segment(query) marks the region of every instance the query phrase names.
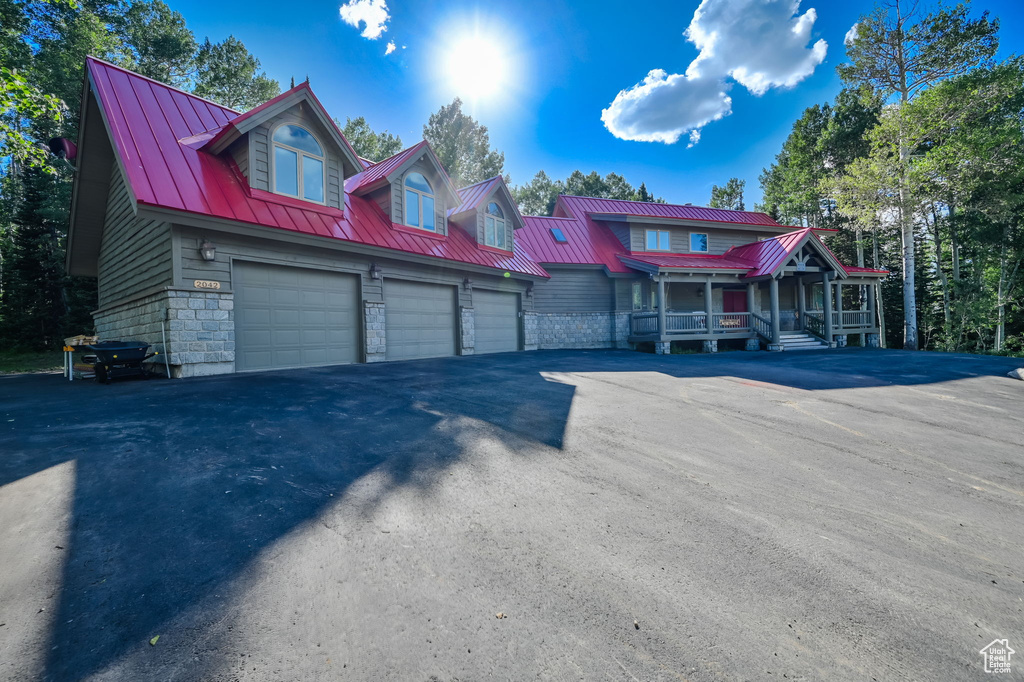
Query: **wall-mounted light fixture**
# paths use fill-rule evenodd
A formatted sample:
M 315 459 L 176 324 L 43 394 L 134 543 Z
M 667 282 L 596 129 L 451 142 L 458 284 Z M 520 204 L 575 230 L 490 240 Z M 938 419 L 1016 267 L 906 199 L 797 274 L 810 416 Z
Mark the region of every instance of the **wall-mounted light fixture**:
M 470 278 L 466 277 L 463 282 L 463 286 L 466 291 L 471 291 L 472 289 L 472 281 Z
M 705 294 L 704 287 L 702 286 L 697 288 L 697 295 L 702 298 Z
M 381 270 L 376 263 L 371 263 L 369 272 L 371 279 L 377 280 L 381 278 Z
M 199 251 L 202 259 L 207 262 L 211 262 L 215 260 L 216 254 L 216 248 L 214 244 L 207 239 L 205 237 L 199 246 Z

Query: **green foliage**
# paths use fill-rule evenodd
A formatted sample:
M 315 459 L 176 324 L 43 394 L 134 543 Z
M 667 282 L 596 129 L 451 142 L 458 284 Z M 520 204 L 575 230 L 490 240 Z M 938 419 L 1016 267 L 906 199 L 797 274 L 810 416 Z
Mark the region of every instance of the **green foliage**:
M 187 85 L 194 69 L 196 56 L 196 41 L 191 31 L 187 28 L 184 17 L 179 13 L 170 9 L 162 0 L 137 0 L 128 6 L 128 10 L 113 21 L 116 32 L 123 38 L 126 49 L 122 62 L 124 66 L 143 75 L 177 87 Z
M 354 119 L 347 118 L 344 127 L 336 120 L 344 135 L 359 156 L 374 162 L 379 162 L 394 155 L 403 149 L 401 138 L 385 130 L 378 133 L 372 130 L 363 116 Z
M 232 35 L 222 42 L 214 44 L 207 38 L 196 54 L 195 94 L 236 110 L 249 110 L 280 94 L 280 84 L 261 71 L 259 60 L 246 49 L 243 43 Z
M 41 351 L 20 351 L 0 350 L 0 374 L 9 374 L 41 372 L 60 370 L 63 364 L 62 352 L 53 350 Z
M 504 166 L 504 154 L 490 148 L 488 128 L 480 124 L 472 117 L 462 112 L 462 101 L 457 97 L 451 104 L 443 106 L 435 113 L 431 115 L 423 129 L 423 137 L 428 141 L 456 187 L 464 187 L 501 174 Z
M 708 204 L 709 207 L 723 209 L 737 210 L 741 211 L 745 210 L 743 195 L 745 185 L 745 181 L 735 177 L 729 179 L 724 186 L 712 185 L 711 198 Z
M 552 181 L 544 171 L 539 171 L 529 183 L 511 188 L 512 193 L 524 215 L 550 216 L 554 208 L 559 194 L 602 198 L 665 203 L 663 198 L 654 198 L 642 182 L 639 189 L 634 188 L 624 177 L 615 173 L 609 173 L 602 178 L 595 170 L 586 175 L 577 169 L 565 180 Z

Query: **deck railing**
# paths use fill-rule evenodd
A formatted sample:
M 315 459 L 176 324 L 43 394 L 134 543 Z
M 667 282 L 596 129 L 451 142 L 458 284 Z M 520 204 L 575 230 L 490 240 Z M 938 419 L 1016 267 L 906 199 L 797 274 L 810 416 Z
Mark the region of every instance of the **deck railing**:
M 658 314 L 655 312 L 634 312 L 631 316 L 631 334 L 635 335 L 658 334 Z
M 750 313 L 753 324 L 754 331 L 764 338 L 770 341 L 772 338 L 772 326 L 770 321 L 756 314 Z
M 837 314 L 841 316 L 841 326 L 845 328 L 869 328 L 873 326 L 872 321 L 872 312 L 867 310 L 858 310 L 856 311 L 843 311 Z
M 706 314 L 702 312 L 688 313 L 674 313 L 670 312 L 666 314 L 666 333 L 670 334 L 681 333 L 707 333 L 707 327 Z

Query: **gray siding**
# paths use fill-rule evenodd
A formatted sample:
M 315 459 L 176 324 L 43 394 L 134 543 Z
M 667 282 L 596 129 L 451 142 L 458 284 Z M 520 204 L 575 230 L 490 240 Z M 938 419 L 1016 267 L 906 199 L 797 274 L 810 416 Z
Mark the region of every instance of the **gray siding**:
M 393 278 L 453 285 L 458 287 L 460 306 L 472 307 L 472 289 L 467 290 L 462 284 L 464 279 L 469 278 L 476 287 L 519 293 L 525 292 L 526 282 L 473 272 L 460 271 L 457 262 L 448 267 L 412 263 L 272 240 L 223 233 L 213 236 L 207 232 L 182 226 L 175 228 L 181 233 L 181 276 L 178 285 L 188 287 L 196 279 L 219 281 L 226 292 L 232 289 L 232 259 L 238 259 L 326 269 L 357 274 L 361 280 L 361 299 L 373 302 L 383 302 L 382 281 Z M 212 263 L 201 260 L 198 253 L 198 246 L 203 236 L 207 236 L 217 244 L 216 260 Z M 372 279 L 369 275 L 370 263 L 377 263 L 382 271 L 382 279 Z M 532 309 L 532 299 L 523 295 L 523 309 Z
M 391 213 L 393 222 L 404 225 L 404 178 L 412 173 L 421 173 L 428 180 L 435 192 L 435 223 L 438 234 L 447 234 L 447 211 L 449 207 L 444 199 L 444 194 L 441 190 L 444 184 L 440 175 L 435 171 L 433 166 L 421 161 L 411 166 L 400 178 L 396 178 L 391 187 Z
M 614 235 L 627 249 L 634 250 L 642 250 L 633 247 L 631 243 L 631 234 L 630 227 L 625 224 L 609 223 L 608 226 Z
M 331 137 L 312 113 L 305 102 L 300 102 L 298 105 L 279 115 L 272 118 L 249 132 L 249 143 L 248 178 L 251 187 L 272 192 L 271 177 L 271 132 L 281 124 L 292 123 L 308 129 L 316 138 L 325 152 L 326 177 L 325 198 L 327 205 L 336 208 L 343 208 L 342 158 L 335 148 Z
M 753 242 L 765 234 L 740 230 L 693 227 L 675 227 L 660 225 L 641 225 L 630 227 L 630 251 L 646 251 L 645 234 L 648 229 L 665 231 L 671 232 L 670 241 L 672 253 L 690 253 L 690 233 L 696 233 L 708 234 L 708 254 L 723 254 L 731 247 Z
M 118 167 L 114 166 L 108 195 L 107 210 L 100 249 L 98 269 L 98 300 L 100 309 L 150 288 L 172 283 L 171 235 L 169 225 L 161 221 L 140 220 L 135 218 L 123 178 Z
M 392 215 L 392 188 L 388 186 L 379 189 L 367 195 L 369 199 L 375 202 L 381 209 L 386 217 Z
M 249 178 L 249 145 L 246 139 L 239 139 L 229 146 L 228 152 L 234 160 L 243 176 Z
M 534 309 L 539 312 L 610 312 L 615 304 L 615 293 L 613 280 L 606 275 L 602 269 L 561 269 L 553 266 L 545 268 L 552 277 L 549 281 L 537 283 L 534 288 Z
M 480 244 L 485 244 L 485 222 L 487 205 L 493 201 L 499 205 L 504 213 L 506 230 L 505 242 L 508 246 L 507 250 L 512 251 L 514 248 L 514 225 L 510 217 L 513 213 L 511 208 L 507 201 L 502 196 L 492 196 L 478 208 L 476 212 L 477 232 L 477 242 Z

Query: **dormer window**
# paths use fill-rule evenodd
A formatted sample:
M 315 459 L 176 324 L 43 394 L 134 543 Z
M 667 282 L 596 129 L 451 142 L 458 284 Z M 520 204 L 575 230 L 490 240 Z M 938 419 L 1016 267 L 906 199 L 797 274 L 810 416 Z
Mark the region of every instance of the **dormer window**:
M 324 154 L 321 146 L 310 132 L 298 125 L 281 125 L 273 134 L 274 192 L 319 203 L 324 203 L 325 169 Z
M 422 174 L 414 172 L 405 177 L 405 225 L 415 227 L 430 231 L 435 231 L 435 202 L 433 190 L 430 184 Z
M 501 208 L 496 203 L 492 202 L 487 207 L 485 218 L 485 245 L 503 249 L 505 249 L 506 225 L 504 214 Z

